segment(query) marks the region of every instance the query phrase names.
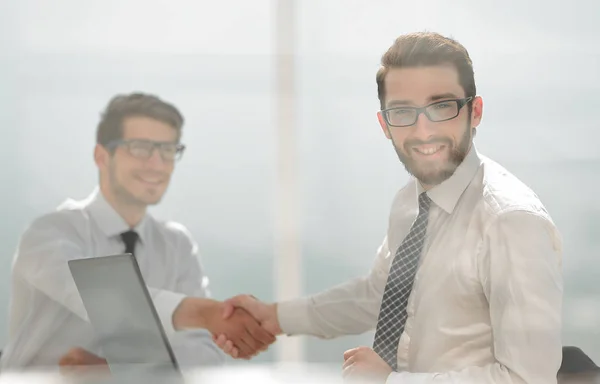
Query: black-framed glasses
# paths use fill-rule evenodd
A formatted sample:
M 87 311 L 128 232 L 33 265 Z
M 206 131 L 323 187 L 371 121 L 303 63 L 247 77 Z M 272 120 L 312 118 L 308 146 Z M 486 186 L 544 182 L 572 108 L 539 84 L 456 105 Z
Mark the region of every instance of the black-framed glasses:
M 162 142 L 139 139 L 131 139 L 129 140 L 117 140 L 113 141 L 107 145 L 107 148 L 111 150 L 119 146 L 121 146 L 127 149 L 128 153 L 134 157 L 144 160 L 149 159 L 153 154 L 155 149 L 158 150 L 161 156 L 164 161 L 170 161 L 179 160 L 182 156 L 185 149 L 185 145 L 179 143 L 169 142 Z
M 413 125 L 417 122 L 418 118 L 421 113 L 425 114 L 430 121 L 435 122 L 440 122 L 450 120 L 455 118 L 459 115 L 460 109 L 473 99 L 473 97 L 466 97 L 468 98 L 446 100 L 435 102 L 421 108 L 406 106 L 396 107 L 385 109 L 381 111 L 383 118 L 388 125 L 394 127 L 405 127 Z

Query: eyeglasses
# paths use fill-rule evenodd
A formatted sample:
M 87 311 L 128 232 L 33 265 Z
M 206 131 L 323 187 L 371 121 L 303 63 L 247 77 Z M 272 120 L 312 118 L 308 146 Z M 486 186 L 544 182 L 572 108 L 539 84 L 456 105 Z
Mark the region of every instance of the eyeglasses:
M 431 122 L 440 122 L 450 120 L 456 118 L 463 107 L 474 98 L 468 97 L 461 99 L 455 99 L 439 101 L 420 108 L 406 106 L 389 108 L 381 111 L 383 117 L 385 121 L 389 126 L 398 127 L 405 127 L 413 125 L 416 123 L 420 114 L 424 113 Z
M 133 139 L 131 140 L 117 140 L 113 141 L 107 145 L 107 148 L 112 150 L 119 146 L 125 147 L 130 155 L 139 159 L 146 160 L 150 158 L 153 154 L 155 149 L 159 150 L 159 152 L 163 161 L 170 161 L 179 160 L 182 156 L 185 149 L 185 145 L 179 143 L 150 141 L 150 140 Z

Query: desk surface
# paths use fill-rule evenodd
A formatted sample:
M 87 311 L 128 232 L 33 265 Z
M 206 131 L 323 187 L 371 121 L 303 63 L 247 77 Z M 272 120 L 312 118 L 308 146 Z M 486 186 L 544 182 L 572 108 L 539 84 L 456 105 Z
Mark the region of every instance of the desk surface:
M 244 384 L 248 383 L 277 384 L 281 383 L 308 384 L 320 383 L 327 384 L 342 384 L 341 367 L 322 366 L 307 364 L 283 365 L 266 365 L 250 364 L 248 365 L 235 365 L 218 368 L 200 368 L 183 371 L 181 375 L 163 372 L 159 373 L 148 370 L 131 369 L 127 367 L 119 367 L 119 371 L 109 376 L 105 374 L 65 375 L 52 371 L 5 372 L 0 375 L 0 384 L 57 384 L 70 383 L 75 384 L 82 383 L 109 384 L 123 383 L 132 384 L 136 383 L 149 384 L 186 384 L 190 383 L 213 384 Z
M 110 376 L 89 374 L 65 376 L 55 371 L 17 372 L 7 372 L 0 374 L 0 384 L 77 384 L 81 383 L 106 384 L 217 384 L 249 384 L 253 383 L 270 384 L 290 383 L 299 384 L 342 384 L 341 367 L 326 366 L 314 364 L 276 365 L 267 365 L 250 364 L 226 366 L 221 368 L 200 368 L 184 371 L 182 375 L 152 372 L 148 370 L 130 370 L 126 367 L 120 368 L 124 370 Z M 596 375 L 575 375 L 561 378 L 558 384 L 600 384 L 600 378 Z

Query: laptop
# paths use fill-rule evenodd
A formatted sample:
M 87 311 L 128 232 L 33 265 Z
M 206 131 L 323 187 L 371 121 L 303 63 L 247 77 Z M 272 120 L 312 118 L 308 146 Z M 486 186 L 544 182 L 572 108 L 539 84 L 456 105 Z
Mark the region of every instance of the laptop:
M 68 262 L 70 270 L 103 352 L 111 371 L 136 368 L 179 372 L 179 366 L 141 273 L 138 263 L 132 254 L 119 254 L 107 256 L 72 260 Z

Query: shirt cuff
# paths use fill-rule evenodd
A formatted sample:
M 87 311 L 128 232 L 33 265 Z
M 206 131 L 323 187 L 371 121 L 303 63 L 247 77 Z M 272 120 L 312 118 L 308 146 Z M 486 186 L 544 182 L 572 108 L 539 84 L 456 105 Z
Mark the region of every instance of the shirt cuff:
M 311 298 L 300 298 L 297 299 L 279 302 L 277 306 L 277 314 L 280 327 L 283 333 L 289 336 L 304 334 L 309 334 L 310 327 L 311 323 L 309 315 L 309 307 L 311 304 Z
M 161 321 L 167 337 L 169 337 L 176 332 L 173 325 L 173 314 L 174 312 L 186 295 L 170 291 L 160 290 L 155 293 L 153 300 L 155 306 L 159 317 Z

